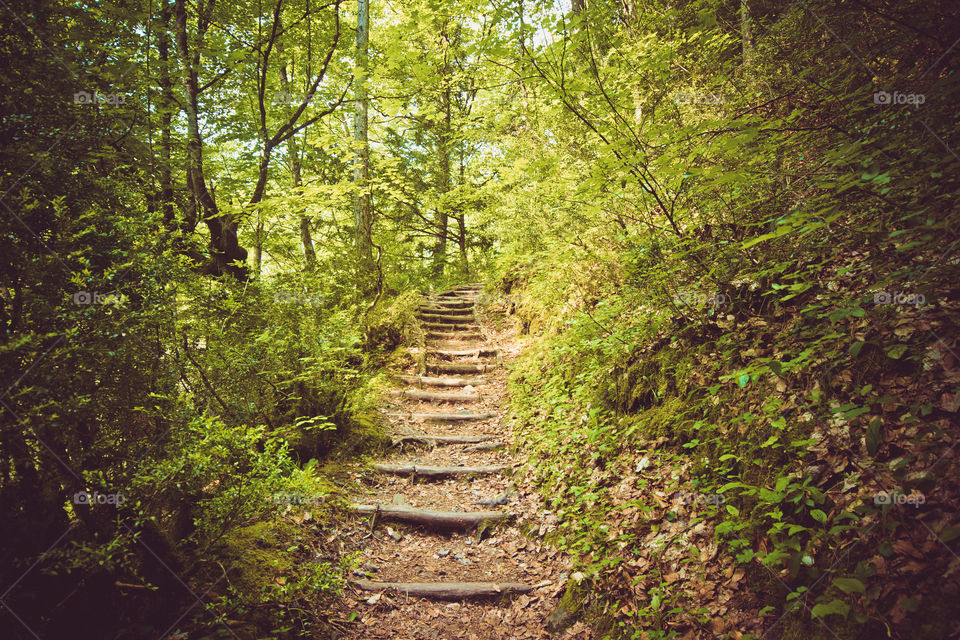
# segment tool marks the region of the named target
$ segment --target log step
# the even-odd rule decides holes
[[[429,331],[438,331],[442,332],[446,331],[463,332],[477,332],[479,328],[478,324],[474,322],[454,323],[446,323],[424,322],[423,321],[422,326]]]
[[[494,436],[487,435],[465,436],[433,435],[419,434],[421,435],[402,435],[394,439],[394,444],[416,444],[439,445],[473,444],[484,443],[493,440]]]
[[[419,315],[420,319],[426,322],[432,322],[442,324],[476,323],[473,319],[472,315],[453,315],[433,313],[420,313]]]
[[[500,353],[499,349],[493,348],[487,348],[481,347],[481,348],[469,350],[447,350],[439,349],[431,350],[430,354],[442,357],[497,357]]]
[[[497,450],[505,447],[505,443],[502,441],[491,441],[489,442],[484,442],[467,447],[463,450],[466,452],[479,451],[486,451]]]
[[[466,341],[444,340],[432,340],[426,345],[429,351],[444,349],[475,349],[481,346],[484,342],[480,341]]]
[[[429,422],[452,423],[458,422],[487,420],[496,417],[496,413],[463,413],[441,414],[407,413],[387,413],[388,417],[428,421]]]
[[[494,370],[495,365],[491,364],[457,363],[427,363],[426,366],[427,371],[443,373],[481,373]]]
[[[427,331],[426,336],[428,338],[444,340],[462,340],[475,339],[480,340],[484,339],[484,335],[476,332],[462,331],[451,332],[431,331]]]
[[[473,402],[481,400],[481,395],[474,393],[434,392],[410,389],[406,390],[395,390],[390,393],[395,397],[403,397],[422,400],[441,402]]]
[[[386,505],[352,505],[353,510],[361,514],[375,514],[385,520],[397,521],[437,529],[473,529],[485,522],[498,522],[510,518],[510,513],[499,511],[485,511],[463,512],[437,511],[416,509],[408,506]]]
[[[351,580],[349,583],[362,590],[374,591],[394,590],[409,596],[447,600],[459,600],[471,598],[480,598],[495,597],[528,592],[533,590],[536,586],[517,583],[471,582],[404,583],[388,582],[375,582],[367,580]]]
[[[485,380],[481,378],[475,379],[452,377],[411,376],[406,375],[396,377],[401,381],[409,383],[429,386],[452,387],[462,387],[470,385],[477,386],[484,384]]]
[[[474,310],[471,306],[467,308],[445,308],[425,306],[420,306],[420,313],[448,316],[474,316]]]
[[[441,310],[445,313],[458,309],[460,310],[467,309],[473,314],[474,301],[467,301],[449,300],[445,301],[435,300],[430,300],[428,305],[423,306],[432,306]]]
[[[495,474],[511,468],[511,465],[490,465],[470,467],[441,467],[421,466],[413,464],[386,464],[376,463],[371,466],[377,471],[388,474],[410,476],[418,476],[432,478],[441,478],[466,475],[486,475]]]

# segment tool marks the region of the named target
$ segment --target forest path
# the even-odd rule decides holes
[[[555,612],[571,567],[568,557],[542,543],[542,535],[552,529],[557,518],[546,512],[532,488],[516,485],[510,477],[523,452],[512,453],[512,429],[505,418],[507,404],[505,363],[518,354],[511,329],[500,327],[476,305],[480,285],[464,285],[424,298],[419,317],[426,335],[425,358],[393,374],[400,385],[384,411],[389,418],[395,444],[393,453],[356,478],[366,494],[352,497],[357,511],[364,514],[355,531],[363,540],[361,565],[343,595],[343,606],[357,614],[343,639],[444,639],[493,640],[562,637],[589,638],[589,631],[581,621],[555,636]]]

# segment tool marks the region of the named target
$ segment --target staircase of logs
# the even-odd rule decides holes
[[[425,336],[425,370],[397,375],[395,379],[406,386],[391,393],[398,400],[414,400],[421,409],[416,412],[394,411],[386,413],[395,431],[393,443],[404,451],[428,449],[426,455],[443,448],[458,447],[463,455],[458,460],[496,450],[505,444],[495,436],[473,433],[472,426],[498,417],[499,412],[469,410],[464,407],[481,400],[484,381],[482,375],[498,367],[499,352],[488,345],[475,314],[480,285],[468,284],[425,297],[418,313]],[[355,512],[373,518],[371,532],[377,522],[399,523],[405,530],[424,537],[424,553],[436,553],[444,543],[442,536],[452,531],[471,531],[494,526],[510,518],[511,513],[497,507],[510,501],[494,497],[481,503],[491,505],[481,510],[438,510],[424,504],[416,508],[398,495],[400,503],[380,504],[353,504]],[[508,581],[449,581],[440,576],[418,576],[418,581],[404,582],[358,579],[349,581],[355,589],[376,592],[391,592],[430,599],[449,600],[493,599],[531,591],[540,586]],[[415,459],[372,464],[371,472],[409,477],[411,482],[433,482],[443,479],[468,482],[475,477],[509,473],[511,464],[460,464],[453,466],[424,463],[422,454]],[[402,429],[403,425],[421,427],[421,431]],[[439,538],[434,545],[430,537]]]

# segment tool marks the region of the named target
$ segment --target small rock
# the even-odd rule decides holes
[[[390,527],[387,527],[386,530],[387,534],[395,541],[398,542],[402,540],[403,536],[394,530]]]
[[[438,556],[443,557],[444,557],[450,554],[450,550],[448,549],[440,549],[442,550],[438,551]]]

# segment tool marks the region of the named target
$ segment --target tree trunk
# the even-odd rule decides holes
[[[750,67],[752,58],[752,40],[750,18],[750,14],[748,0],[741,0],[739,12],[742,47],[742,54],[743,66],[745,71]]]
[[[255,228],[255,238],[253,262],[254,264],[253,269],[254,277],[259,278],[262,271],[262,258],[264,237],[264,225],[262,217],[262,210],[257,209],[257,222]]]
[[[449,87],[448,69],[445,62],[443,70],[443,82],[447,85],[441,95],[441,107],[444,118],[438,142],[438,163],[437,190],[442,199],[450,190],[450,151],[449,144],[451,124],[451,91]],[[446,247],[448,232],[448,215],[446,202],[441,201],[436,212],[436,238],[432,258],[432,271],[435,276],[442,276],[446,260]]]
[[[457,217],[458,231],[457,238],[462,272],[465,278],[470,278],[470,273],[467,251],[467,240],[465,219],[466,213],[462,207]],[[465,162],[463,145],[461,143],[460,154],[460,180],[459,182],[461,186],[465,184]]]
[[[158,44],[159,69],[160,73],[159,86],[161,91],[160,110],[161,147],[160,186],[160,201],[163,213],[164,226],[172,232],[175,227],[175,220],[173,196],[173,185],[171,169],[172,125],[172,112],[174,108],[173,82],[170,76],[170,57],[169,53],[171,8],[168,0],[163,0],[160,16],[162,24]]]
[[[316,255],[310,228],[310,221],[302,209],[299,218],[299,230],[306,271],[310,272],[314,271],[316,263]],[[290,157],[290,169],[293,186],[297,193],[302,185],[302,169],[300,153],[295,134],[289,138],[287,144]],[[290,92],[290,85],[286,64],[282,64],[280,68],[281,88],[287,96]],[[283,54],[282,44],[278,41],[278,53]],[[306,128],[303,135],[306,137]]]
[[[175,9],[177,28],[177,43],[183,69],[183,81],[185,97],[184,106],[187,124],[186,154],[187,158],[187,181],[202,214],[210,235],[209,249],[211,258],[203,271],[212,275],[230,274],[242,280],[248,280],[247,251],[239,243],[237,233],[238,225],[236,220],[219,212],[213,194],[207,187],[203,167],[203,143],[200,133],[198,110],[198,99],[200,92],[198,73],[204,33],[210,23],[208,15],[200,16],[196,49],[191,52],[187,29],[187,17],[185,0],[176,0]]]
[[[354,127],[354,139],[357,145],[357,154],[354,167],[354,181],[358,191],[354,197],[354,217],[355,243],[359,258],[362,277],[366,280],[372,276],[375,267],[372,250],[372,206],[369,188],[370,171],[369,166],[367,78],[368,66],[369,9],[369,0],[359,0],[356,47],[357,82]]]

